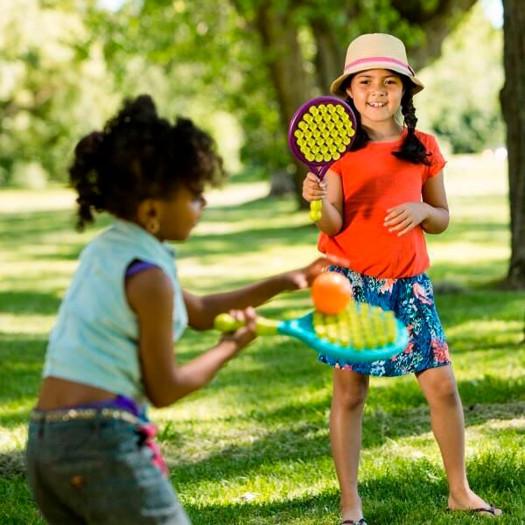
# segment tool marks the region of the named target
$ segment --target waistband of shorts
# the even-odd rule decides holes
[[[93,420],[115,420],[127,422],[131,424],[140,425],[144,424],[144,421],[128,411],[110,408],[73,408],[69,409],[64,409],[44,411],[42,410],[33,410],[30,415],[30,421],[34,422],[49,423],[56,423],[73,421],[78,420],[82,421]]]
[[[425,271],[414,275],[402,277],[378,277],[358,272],[348,267],[333,264],[329,266],[329,270],[334,271],[338,271],[342,272],[346,275],[351,275],[366,280],[370,281],[383,282],[388,281],[395,282],[399,281],[403,282],[404,281],[409,282],[416,281],[419,279],[428,280],[430,279],[428,273]]]

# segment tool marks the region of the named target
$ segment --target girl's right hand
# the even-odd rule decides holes
[[[302,195],[304,199],[308,202],[324,199],[327,194],[327,185],[326,180],[320,180],[318,176],[313,173],[308,172],[303,182],[303,190]]]
[[[243,310],[232,310],[228,313],[237,320],[242,322],[243,326],[235,331],[223,334],[220,341],[233,343],[234,347],[234,354],[236,354],[256,338],[256,313],[254,307],[249,307]]]

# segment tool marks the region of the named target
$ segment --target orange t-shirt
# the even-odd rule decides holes
[[[396,232],[389,232],[383,223],[388,209],[406,202],[420,202],[422,198],[422,187],[428,179],[441,171],[445,162],[434,137],[425,133],[416,131],[417,136],[426,148],[430,165],[415,164],[396,158],[391,152],[398,150],[404,137],[394,142],[370,142],[362,149],[348,152],[329,168],[341,177],[343,192],[343,227],[339,234],[332,236],[320,233],[318,247],[321,252],[342,257],[348,260],[352,270],[379,278],[398,278],[414,276],[425,271],[429,265],[429,259],[423,229],[419,226],[399,238]]]

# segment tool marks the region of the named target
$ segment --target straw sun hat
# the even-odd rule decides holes
[[[420,80],[416,78],[414,71],[408,63],[405,47],[402,41],[392,35],[379,33],[363,34],[352,41],[347,50],[344,70],[342,75],[332,82],[330,90],[333,94],[345,97],[346,93],[342,86],[348,77],[359,72],[372,69],[388,69],[407,77],[413,85],[412,95],[422,90],[424,86]]]

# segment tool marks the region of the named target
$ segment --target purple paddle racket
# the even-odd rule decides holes
[[[301,106],[295,113],[290,122],[288,133],[288,144],[295,157],[303,163],[322,180],[326,172],[332,163],[340,158],[351,146],[356,135],[356,118],[350,106],[341,99],[330,96],[324,96],[311,99]],[[322,204],[320,200],[310,202],[310,219],[315,222],[321,219]]]

